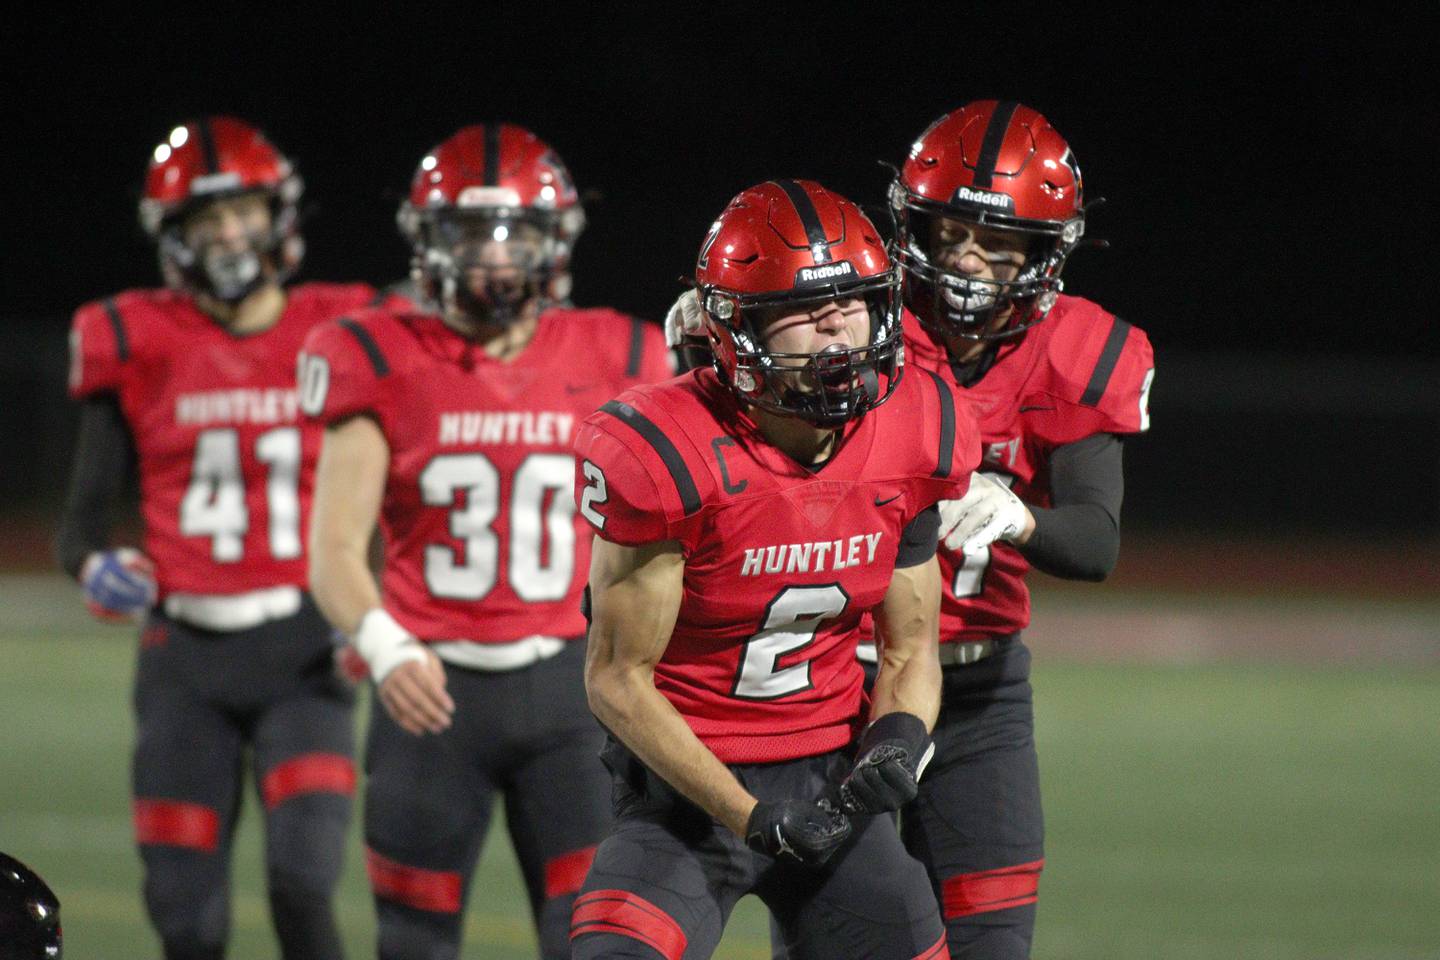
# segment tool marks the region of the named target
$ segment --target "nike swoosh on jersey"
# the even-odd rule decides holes
[[[1040,406],[1034,405],[1027,405],[1019,407],[1019,412],[1037,411],[1054,411],[1053,407]]]
[[[883,500],[877,497],[874,501],[875,507],[880,507],[888,504],[900,498],[904,494],[899,494]]]

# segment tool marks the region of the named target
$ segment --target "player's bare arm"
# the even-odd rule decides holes
[[[917,795],[919,778],[934,749],[929,733],[939,713],[942,676],[938,659],[938,627],[941,586],[938,561],[933,555],[927,562],[897,569],[875,618],[880,640],[880,665],[872,696],[872,722],[861,737],[855,766],[840,788],[843,805],[848,812],[873,814],[897,810]]]
[[[368,548],[379,513],[390,453],[381,428],[369,417],[353,417],[327,430],[318,466],[310,535],[310,582],[315,599],[330,622],[355,639],[356,645],[370,666],[382,703],[395,721],[410,734],[437,733],[449,727],[454,706],[445,688],[445,674],[438,658],[399,626],[384,610],[368,564]]]
[[[683,595],[684,561],[679,544],[671,540],[629,548],[598,538],[594,542],[590,579],[592,618],[587,651],[586,684],[589,703],[597,718],[653,771],[741,838],[757,801],[697,737],[673,705],[654,687],[654,669],[667,647]]]
[[[896,569],[882,604],[876,612],[875,619],[879,635],[879,670],[872,693],[872,718],[876,720],[890,713],[903,712],[921,718],[928,731],[933,725],[939,712],[941,672],[937,654],[939,610],[942,587],[937,559],[933,557],[925,563]]]

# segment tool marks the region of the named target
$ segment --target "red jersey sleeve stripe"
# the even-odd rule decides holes
[[[366,847],[366,866],[372,889],[377,897],[427,912],[455,914],[460,911],[462,895],[462,881],[459,872],[436,871],[405,865],[389,859]]]
[[[638,377],[641,371],[644,354],[645,328],[644,321],[632,316],[628,361],[626,371],[626,376],[632,378]]]
[[[356,321],[350,318],[343,318],[338,321],[339,325],[352,335],[365,353],[377,377],[383,377],[389,374],[389,366],[375,340],[368,331]]]
[[[1097,406],[1103,395],[1125,345],[1132,325],[1115,316],[1111,329],[1103,346],[1090,380],[1080,400],[1080,404],[1093,407]]]
[[[114,333],[116,344],[117,357],[120,363],[125,363],[129,358],[130,351],[120,311],[113,298],[106,298],[103,302],[103,306]]]
[[[615,418],[640,435],[655,451],[666,467],[675,485],[681,501],[683,513],[687,517],[699,511],[702,505],[696,484],[678,449],[656,424],[628,404],[613,399],[599,409]]]
[[[1038,898],[1038,881],[1045,862],[1041,860],[993,870],[954,875],[942,881],[943,912],[946,920],[1035,903]]]
[[[640,896],[623,890],[609,889],[593,891],[577,899],[572,915],[570,939],[592,933],[612,933],[642,942],[658,952],[667,960],[681,960],[689,941],[679,924],[665,912]]]
[[[546,899],[568,895],[578,892],[582,886],[595,856],[597,847],[593,845],[575,850],[550,859],[546,862],[544,870],[544,895]]]
[[[323,792],[351,796],[356,786],[356,773],[351,759],[341,754],[316,752],[295,756],[277,765],[264,775],[261,786],[263,801],[267,809],[273,809],[290,798],[301,794]]]
[[[946,935],[942,933],[941,937],[936,943],[926,950],[916,956],[913,960],[950,960]]]
[[[137,843],[142,846],[173,846],[209,853],[215,852],[218,847],[220,819],[217,810],[200,804],[152,798],[135,798],[132,813]]]
[[[940,478],[949,478],[951,471],[954,451],[956,415],[953,394],[940,375],[926,368],[921,368],[934,382],[939,395],[941,419],[939,451],[937,465],[931,477]]]

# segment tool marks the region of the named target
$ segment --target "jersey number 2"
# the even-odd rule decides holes
[[[823,586],[792,586],[784,589],[770,602],[760,631],[748,639],[742,648],[733,694],[737,698],[753,700],[772,700],[812,688],[811,663],[809,659],[781,668],[778,663],[782,657],[801,649],[813,642],[821,621],[842,615],[850,598],[837,583]]]

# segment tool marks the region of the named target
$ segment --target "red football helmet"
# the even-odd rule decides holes
[[[969,103],[933,123],[913,145],[903,169],[891,186],[890,201],[897,220],[897,257],[904,273],[904,301],[930,333],[984,340],[1014,336],[1046,317],[1061,289],[1060,272],[1085,233],[1081,174],[1069,145],[1037,111],[1015,102],[987,100]],[[948,269],[940,262],[951,220],[1010,233],[1023,256],[1009,279],[987,279]],[[1009,309],[1008,321],[998,330],[988,329],[998,313]]]
[[[298,268],[304,244],[299,234],[297,204],[304,186],[290,163],[255,127],[233,117],[206,117],[176,127],[154,148],[139,209],[142,226],[158,243],[162,271],[169,285],[203,293],[225,302],[236,302],[266,281],[283,282]],[[218,199],[252,193],[263,195],[270,203],[269,229],[252,238],[248,252],[211,251],[186,242],[183,227],[185,218],[205,204]],[[269,271],[261,262],[270,259]]]
[[[888,400],[904,369],[897,273],[878,231],[855,204],[812,181],[778,180],[751,187],[734,198],[712,226],[700,250],[695,278],[714,364],[721,378],[744,402],[775,413],[798,417],[823,426],[837,426]],[[765,344],[762,310],[846,299],[864,299],[870,316],[870,341],[861,347],[802,354],[772,352]]]
[[[413,277],[423,296],[444,306],[456,305],[466,314],[489,323],[507,323],[519,317],[525,302],[537,297],[542,306],[569,297],[569,255],[585,224],[585,215],[569,172],[557,154],[529,130],[510,124],[485,124],[465,127],[424,155],[413,178],[410,193],[396,216],[401,231],[414,245]],[[487,270],[479,257],[481,246],[492,241],[506,244],[511,266],[519,266],[520,282],[511,284],[488,272],[482,291],[467,281],[467,272]]]

